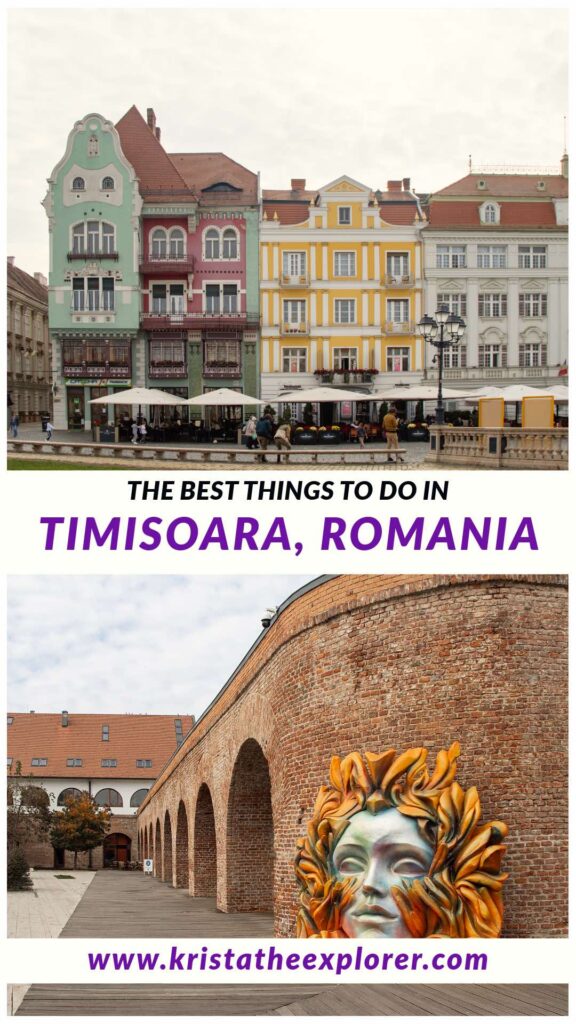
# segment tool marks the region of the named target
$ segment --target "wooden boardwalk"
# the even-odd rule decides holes
[[[185,985],[99,984],[95,985],[32,985],[16,1014],[20,1016],[212,1016],[555,1016],[566,1016],[568,1011],[567,985],[458,985],[454,984],[322,985]]]
[[[424,1016],[566,1016],[568,1011],[567,985],[418,984],[306,985],[267,984],[219,985],[185,984],[51,984],[30,986],[16,1016]],[[272,937],[273,925],[271,914],[223,914],[217,911],[214,900],[190,898],[186,892],[139,873],[98,872],[61,934],[61,938],[157,938]]]

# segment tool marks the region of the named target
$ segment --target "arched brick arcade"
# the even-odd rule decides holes
[[[213,804],[209,788],[206,784],[202,784],[198,792],[196,807],[194,830],[194,873],[192,885],[192,892],[195,897],[209,897],[216,896],[217,890],[217,854],[215,820]]]
[[[189,849],[188,826],[188,819],[184,803],[181,800],[178,809],[176,831],[175,860],[175,885],[179,888],[189,888]]]
[[[162,876],[163,881],[168,882],[171,886],[173,883],[173,861],[172,838],[172,832],[170,816],[168,810],[166,810],[164,818],[163,850],[162,869]]]
[[[463,787],[478,786],[483,820],[502,819],[510,826],[504,865],[510,876],[505,888],[504,937],[560,936],[567,934],[567,578],[559,575],[373,576],[322,577],[287,600],[168,763],[139,808],[139,825],[155,832],[155,874],[162,875],[161,833],[168,812],[172,827],[164,843],[164,877],[172,882],[172,833],[176,831],[176,884],[182,877],[178,817],[185,812],[190,831],[189,888],[190,896],[216,896],[216,906],[225,913],[273,907],[275,935],[293,936],[298,895],[293,866],[297,839],[304,834],[319,786],[327,782],[331,756],[359,751],[426,746],[433,762],[439,749],[458,741],[461,746],[457,779]]]
[[[228,912],[274,911],[273,885],[274,839],[270,779],[268,763],[258,743],[249,738],[241,747],[233,770],[227,817],[227,906]]]

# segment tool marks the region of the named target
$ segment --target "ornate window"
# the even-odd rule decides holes
[[[333,355],[333,370],[348,371],[357,369],[357,363],[358,353],[356,348],[350,348],[335,348]]]
[[[282,371],[285,373],[295,373],[306,372],[307,354],[306,348],[282,348]]]
[[[232,228],[228,228],[224,230],[222,238],[222,254],[224,259],[234,260],[238,258],[238,239],[237,232]]]
[[[542,269],[546,267],[547,263],[547,247],[544,245],[520,245],[518,248],[518,267],[525,269]]]
[[[76,800],[82,796],[81,791],[74,787],[69,787],[62,791],[58,797],[57,802],[57,806],[66,806],[67,801]]]
[[[73,191],[80,191],[85,190],[85,179],[79,176],[73,179],[72,186]]]
[[[447,268],[454,269],[466,268],[466,245],[436,245],[436,267],[443,269]]]
[[[467,297],[465,292],[460,293],[437,293],[437,305],[447,305],[451,313],[465,318],[467,314]]]
[[[498,368],[507,366],[507,351],[506,346],[498,343],[489,343],[479,345],[478,352],[479,368],[483,369],[488,368]]]
[[[115,228],[113,224],[99,221],[89,221],[76,224],[72,229],[72,252],[76,254],[99,255],[111,254],[115,252]]]
[[[145,788],[141,788],[135,792],[132,796],[130,800],[130,807],[139,807],[143,801],[149,790]]]
[[[110,176],[105,176],[102,181],[102,190],[106,191],[110,191],[114,190],[115,186],[114,179]]]
[[[123,807],[123,800],[120,794],[115,789],[109,788],[104,788],[97,793],[94,798],[95,803],[99,806],[119,807]]]
[[[184,231],[180,228],[175,228],[170,232],[169,239],[169,253],[171,258],[183,258],[185,255],[185,238]]]
[[[478,259],[478,267],[485,269],[502,269],[507,267],[507,247],[504,245],[478,245],[477,255]]]
[[[489,224],[498,224],[500,220],[500,209],[498,204],[493,202],[485,202],[480,208],[480,219],[482,223]]]
[[[507,315],[507,295],[500,293],[483,293],[478,296],[478,316],[486,318],[502,317]]]
[[[547,345],[539,342],[532,342],[528,343],[521,343],[519,346],[519,366],[522,368],[539,367],[543,367],[547,365]]]
[[[167,234],[165,228],[155,228],[151,234],[150,239],[151,237],[150,253],[153,259],[161,259],[166,258],[167,252]]]
[[[519,296],[519,316],[529,318],[547,316],[547,293],[521,293]]]
[[[218,230],[214,228],[206,230],[205,237],[205,259],[220,259],[220,235]]]
[[[97,312],[102,311],[113,312],[115,307],[114,296],[114,278],[89,277],[85,278],[78,277],[73,279],[72,286],[72,307],[74,312]]]
[[[406,347],[387,347],[386,352],[386,366],[387,372],[392,373],[406,372],[410,370],[410,348]]]

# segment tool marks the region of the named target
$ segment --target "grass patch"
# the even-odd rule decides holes
[[[70,879],[74,880],[74,876],[66,874],[57,874],[53,876],[58,879]]]
[[[78,463],[70,461],[55,461],[47,459],[30,459],[8,458],[7,463],[7,469],[16,471],[23,470],[28,471],[32,470],[55,471],[85,471],[107,471],[111,470],[120,471],[126,471],[127,467],[111,465],[107,466],[99,465],[92,465],[85,463]]]

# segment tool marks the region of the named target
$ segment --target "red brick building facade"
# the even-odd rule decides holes
[[[160,775],[139,809],[138,822],[141,856],[153,857],[155,874],[196,896],[216,895],[221,911],[274,910],[276,934],[293,936],[297,898],[293,866],[297,839],[304,833],[319,786],[326,782],[331,755],[426,745],[433,755],[457,739],[462,748],[457,777],[463,787],[478,786],[484,819],[501,818],[510,828],[504,867],[511,875],[505,887],[504,935],[516,938],[566,935],[567,911],[567,581],[559,576],[325,576],[287,601]]]

